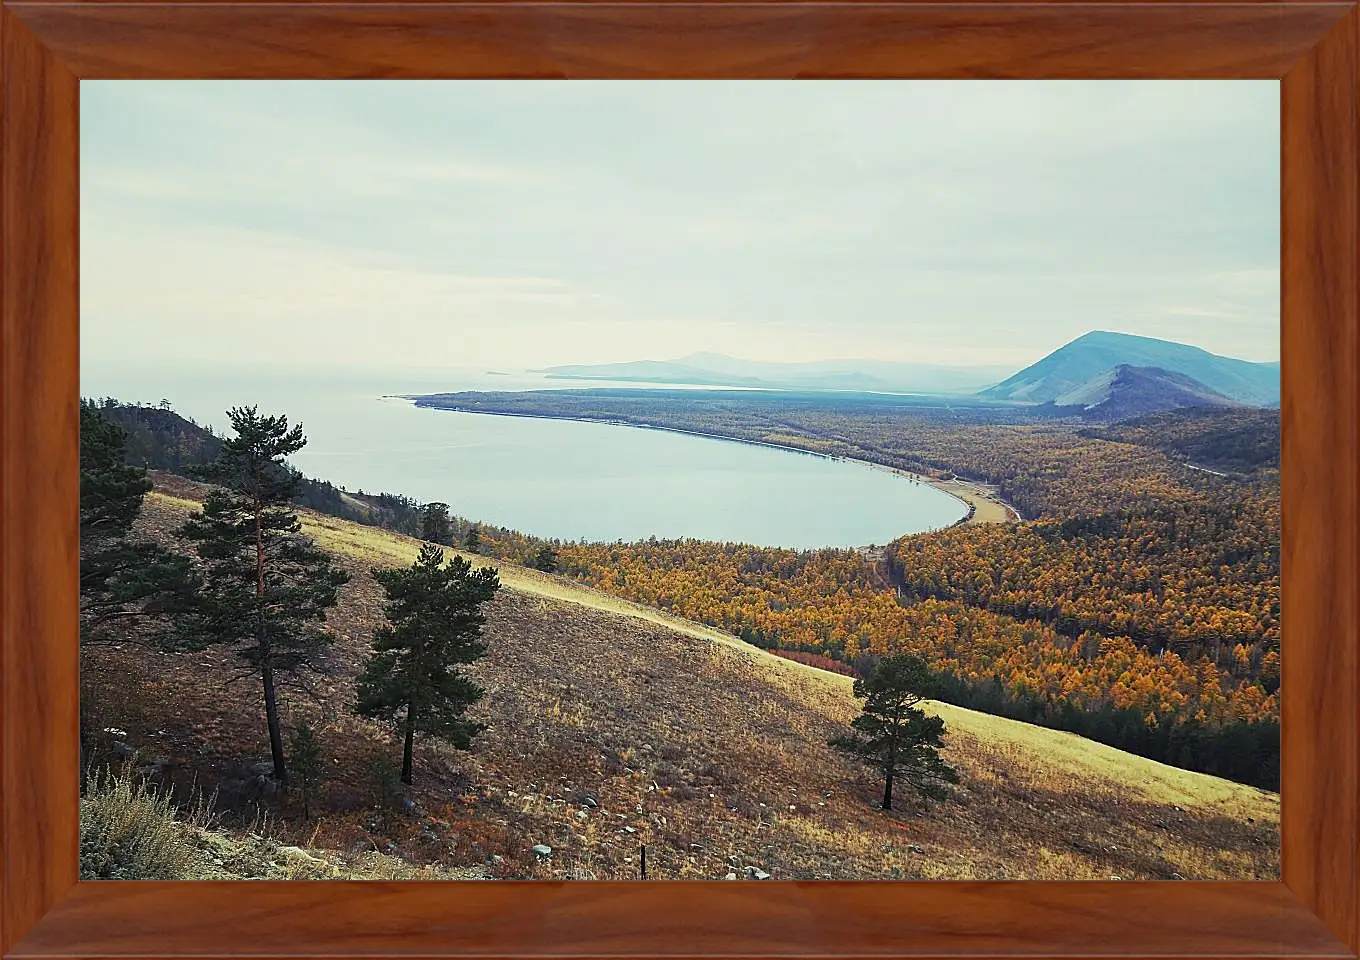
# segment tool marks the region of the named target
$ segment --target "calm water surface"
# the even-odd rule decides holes
[[[82,366],[82,394],[153,403],[167,398],[178,412],[225,432],[227,407],[248,402],[303,423],[310,443],[292,461],[305,473],[355,490],[399,492],[423,501],[444,500],[457,515],[550,538],[600,540],[688,537],[800,548],[881,544],[901,535],[949,525],[964,515],[967,507],[946,493],[875,468],[789,451],[652,430],[604,424],[459,413],[418,408],[390,395],[463,390],[561,389],[563,383],[520,372],[493,376],[483,370],[319,371],[279,367],[140,370],[85,361]]]

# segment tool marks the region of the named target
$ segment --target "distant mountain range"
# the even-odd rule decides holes
[[[557,379],[746,387],[758,388],[899,393],[972,394],[993,383],[1014,369],[1002,366],[953,366],[922,363],[858,359],[805,362],[772,362],[750,361],[713,353],[695,353],[673,361],[644,360],[619,363],[556,366],[536,371]]]
[[[1280,395],[1280,363],[1258,363],[1216,355],[1198,347],[1158,339],[1105,331],[1094,331],[1069,342],[1032,365],[1008,376],[1012,368],[993,366],[956,366],[894,361],[852,360],[787,363],[749,361],[714,353],[697,353],[672,361],[640,361],[606,364],[556,366],[537,371],[558,379],[834,391],[966,395],[993,402],[1052,406],[1056,412],[1073,412],[1092,420],[1110,420],[1193,406],[1278,406]]]
[[[1193,389],[1205,389],[1228,399],[1255,406],[1276,406],[1280,398],[1280,363],[1256,363],[1212,354],[1198,347],[1145,337],[1096,330],[1078,338],[979,395],[987,399],[1061,404],[1074,402],[1089,383],[1123,365],[1156,369],[1166,374],[1178,374],[1195,382]]]

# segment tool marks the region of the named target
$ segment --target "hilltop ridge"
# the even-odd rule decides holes
[[[990,400],[1062,403],[1061,398],[1093,380],[1122,366],[1157,368],[1164,373],[1179,374],[1234,401],[1257,406],[1278,405],[1280,396],[1279,362],[1257,363],[1213,354],[1197,346],[1109,331],[1092,331],[1066,344],[999,383],[980,392],[979,396]]]

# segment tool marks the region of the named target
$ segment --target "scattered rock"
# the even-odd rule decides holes
[[[636,834],[636,828],[629,826],[625,826],[623,829],[625,833],[630,834]]]
[[[576,816],[578,820],[586,820],[589,818],[589,814],[586,809],[582,809],[577,812]]]
[[[741,858],[735,855],[730,855],[727,859],[727,863],[732,866],[737,867],[741,866],[742,864]]]
[[[599,805],[595,797],[588,795],[583,795],[580,802],[585,806],[592,808],[597,808]]]
[[[532,852],[540,859],[550,859],[552,852],[552,848],[545,844],[538,844],[532,847]]]
[[[771,875],[757,867],[748,864],[745,868],[748,878],[758,880],[769,880]]]
[[[724,880],[736,880],[739,878],[735,872],[730,872],[725,875]]]
[[[924,849],[920,845],[914,844],[909,845],[909,849],[912,853],[919,854],[924,854]]]
[[[277,853],[286,859],[321,864],[325,863],[324,859],[319,858],[296,846],[286,846],[278,848]]]

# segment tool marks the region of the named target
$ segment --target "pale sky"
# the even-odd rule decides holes
[[[265,343],[273,355],[336,364],[534,366],[678,357],[702,349],[758,360],[881,359],[1024,365],[1093,328],[1173,339],[1249,360],[1279,359],[1279,99],[1277,81],[649,82],[509,81],[86,81],[81,84],[81,352],[100,361],[251,360]]]

